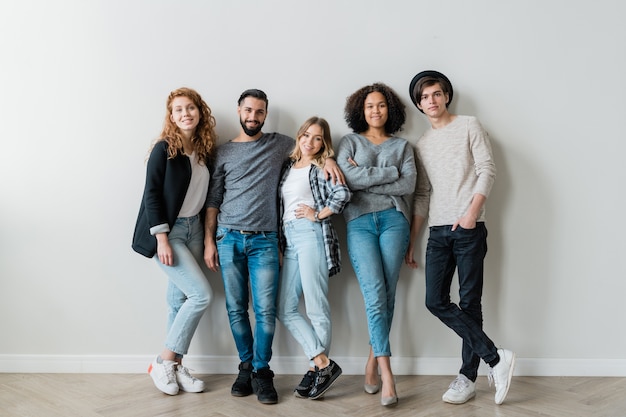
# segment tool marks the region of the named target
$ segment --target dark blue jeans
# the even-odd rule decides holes
[[[483,320],[481,303],[483,284],[483,263],[487,250],[487,231],[484,222],[478,222],[475,229],[464,229],[459,226],[454,232],[451,225],[431,227],[427,246],[425,271],[426,281],[426,308],[463,339],[462,354],[463,363],[460,372],[470,380],[475,381],[481,357],[487,364],[498,357],[496,346],[483,331]],[[457,268],[459,281],[459,306],[451,302],[450,293],[452,279]]]

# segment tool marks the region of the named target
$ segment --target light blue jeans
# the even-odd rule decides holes
[[[187,353],[191,341],[201,318],[209,304],[212,296],[212,290],[201,266],[204,262],[203,253],[204,230],[200,217],[196,216],[177,219],[168,236],[169,242],[173,252],[174,262],[172,266],[163,265],[155,253],[154,258],[169,279],[166,297],[169,309],[168,313],[167,332],[165,347],[176,353],[178,357]]]
[[[311,360],[322,352],[328,354],[331,341],[331,333],[330,308],[327,296],[329,276],[321,224],[304,219],[296,219],[284,224],[284,231],[287,243],[283,258],[283,262],[279,287],[277,316],[302,347],[307,358]],[[304,296],[306,312],[309,322],[299,310],[299,299]]]
[[[218,226],[216,233],[216,240],[225,293],[226,306],[231,329],[241,362],[251,362],[254,370],[268,368],[272,353],[272,344],[275,330],[276,304],[279,276],[278,236],[276,232],[262,232],[251,234],[245,234],[239,231]],[[252,304],[255,316],[255,329],[253,334],[248,312],[250,292],[252,297]]]
[[[384,356],[391,356],[389,337],[395,306],[395,293],[400,271],[408,245],[410,237],[409,223],[402,213],[392,208],[387,210],[366,214],[347,222],[347,236],[348,250],[353,268],[357,276],[364,299],[371,347],[375,357]]]

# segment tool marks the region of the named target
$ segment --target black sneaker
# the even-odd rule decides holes
[[[232,386],[231,391],[231,395],[239,397],[247,396],[253,393],[251,381],[252,371],[252,364],[249,362],[241,362],[239,365],[239,373],[236,380]]]
[[[309,398],[309,394],[314,384],[315,380],[316,372],[309,370],[304,376],[302,380],[298,386],[294,390],[294,396],[298,398]]]
[[[274,373],[268,368],[262,368],[252,374],[252,386],[254,391],[257,395],[258,401],[264,404],[276,404],[278,400],[278,396],[273,384]]]
[[[330,360],[330,364],[326,367],[317,371],[314,384],[309,394],[309,399],[316,399],[321,397],[331,386],[334,382],[342,373],[342,369],[332,360]]]

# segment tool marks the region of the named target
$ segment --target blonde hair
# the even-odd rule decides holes
[[[324,166],[326,159],[334,157],[334,153],[330,129],[328,122],[324,118],[313,116],[306,120],[299,129],[296,136],[296,144],[294,149],[290,155],[290,158],[294,161],[300,160],[302,156],[299,144],[301,138],[312,125],[318,125],[322,130],[322,147],[318,153],[313,157],[313,163],[320,168]]]
[[[192,144],[196,153],[199,163],[204,164],[210,157],[217,141],[217,136],[215,132],[216,121],[209,107],[195,90],[183,87],[172,91],[169,95],[166,102],[166,113],[163,128],[159,138],[154,142],[165,141],[168,145],[168,159],[174,158],[179,152],[183,152],[183,137],[178,127],[171,119],[173,100],[178,97],[188,97],[198,108],[200,112],[200,119],[192,138]]]

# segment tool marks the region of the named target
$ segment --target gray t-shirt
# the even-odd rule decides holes
[[[249,142],[227,142],[218,147],[215,156],[206,207],[219,208],[218,226],[237,230],[258,231],[278,231],[278,196],[277,192],[281,169],[295,145],[294,139],[278,133],[264,133],[259,139]]]

